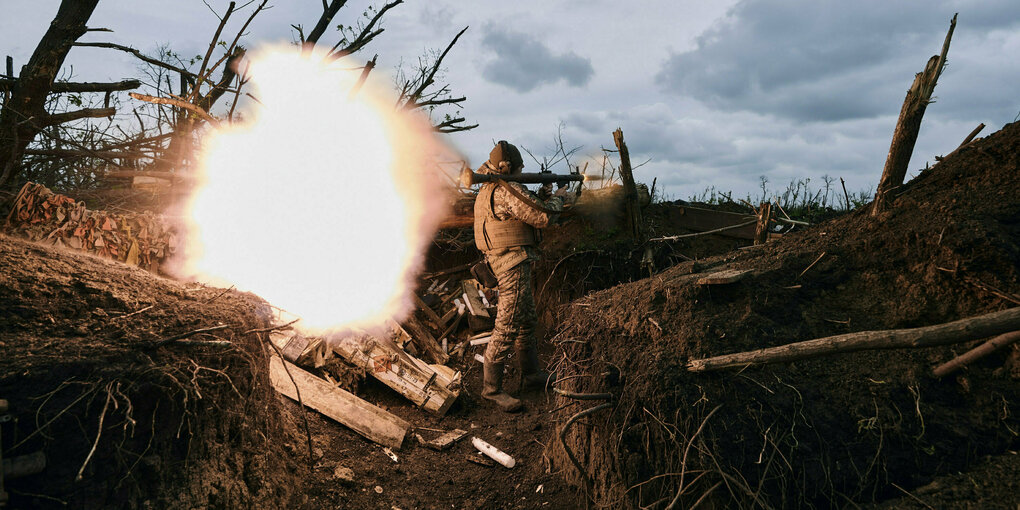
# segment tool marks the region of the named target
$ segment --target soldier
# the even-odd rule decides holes
[[[499,297],[494,329],[484,357],[482,396],[495,403],[506,412],[521,410],[521,402],[502,390],[504,365],[511,346],[515,348],[520,364],[522,389],[541,387],[550,377],[549,373],[540,369],[535,331],[537,321],[532,285],[532,263],[539,258],[538,243],[541,228],[548,226],[563,209],[563,198],[547,196],[537,197],[520,184],[498,181],[482,184],[474,205],[474,230],[476,247],[482,251],[498,282]],[[508,175],[520,173],[525,165],[518,149],[505,141],[500,141],[491,152],[489,159],[477,172]]]

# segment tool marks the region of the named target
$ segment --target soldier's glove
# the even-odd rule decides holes
[[[549,199],[552,195],[553,192],[552,187],[553,189],[552,183],[547,183],[542,185],[539,189],[537,194],[538,198],[544,201]]]

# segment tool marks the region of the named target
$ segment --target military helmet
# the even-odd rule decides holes
[[[523,167],[524,163],[520,152],[517,147],[504,140],[500,140],[491,151],[487,166],[490,172],[502,174],[509,174]]]

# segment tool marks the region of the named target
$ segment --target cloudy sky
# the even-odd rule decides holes
[[[425,50],[444,47],[462,27],[471,26],[446,59],[446,77],[456,95],[467,95],[462,114],[481,127],[450,139],[476,166],[487,154],[493,140],[506,139],[526,147],[537,155],[549,154],[559,125],[567,145],[583,145],[582,153],[598,156],[600,147],[613,147],[612,130],[622,126],[635,163],[649,161],[636,171],[637,180],[657,183],[671,198],[686,198],[710,186],[742,196],[759,188],[759,176],[766,176],[775,191],[794,178],[810,178],[815,186],[826,176],[845,178],[851,191],[872,188],[877,183],[905,91],[930,56],[939,52],[953,13],[960,12],[946,68],[935,91],[936,102],[928,108],[911,164],[912,174],[939,155],[950,152],[979,123],[988,124],[987,135],[1020,115],[1020,3],[1016,0],[756,0],[611,2],[604,0],[516,1],[409,0],[388,12],[383,25],[386,31],[364,51],[363,60],[379,53],[379,71],[392,72],[401,60],[414,62]],[[202,54],[218,21],[201,0],[102,0],[88,25],[115,30],[88,34],[81,40],[117,42],[149,52],[166,43],[183,55]],[[26,62],[60,3],[55,0],[5,0],[0,28],[0,54],[13,55],[17,69]],[[321,0],[274,0],[273,8],[256,19],[243,42],[249,47],[293,40],[291,24],[314,25],[321,10]],[[77,47],[67,58],[77,80],[115,80],[138,75],[137,62],[124,53]],[[366,6],[383,3],[351,0],[333,23],[353,24]],[[208,0],[210,6],[222,14],[228,1]],[[322,41],[332,44],[338,38],[327,35]]]

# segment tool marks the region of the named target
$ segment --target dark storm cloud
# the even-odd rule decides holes
[[[981,2],[939,2],[867,0],[848,2],[805,0],[747,0],[736,5],[725,19],[697,38],[695,50],[670,55],[655,79],[665,91],[689,96],[724,111],[755,111],[805,121],[832,121],[895,113],[914,73],[921,69],[928,56],[938,52],[954,11],[961,13],[941,85],[954,79],[973,80],[966,72],[970,49],[1020,26],[1020,2],[1005,0]],[[1004,66],[983,77],[990,85],[980,105],[994,107],[1015,96],[1015,66]]]
[[[572,87],[582,87],[588,84],[594,73],[590,60],[582,57],[572,51],[556,54],[544,44],[530,35],[489,25],[486,29],[486,33],[482,41],[482,46],[496,54],[494,58],[483,67],[482,76],[488,81],[508,87],[519,92],[528,92],[542,85],[555,83],[562,80]]]

